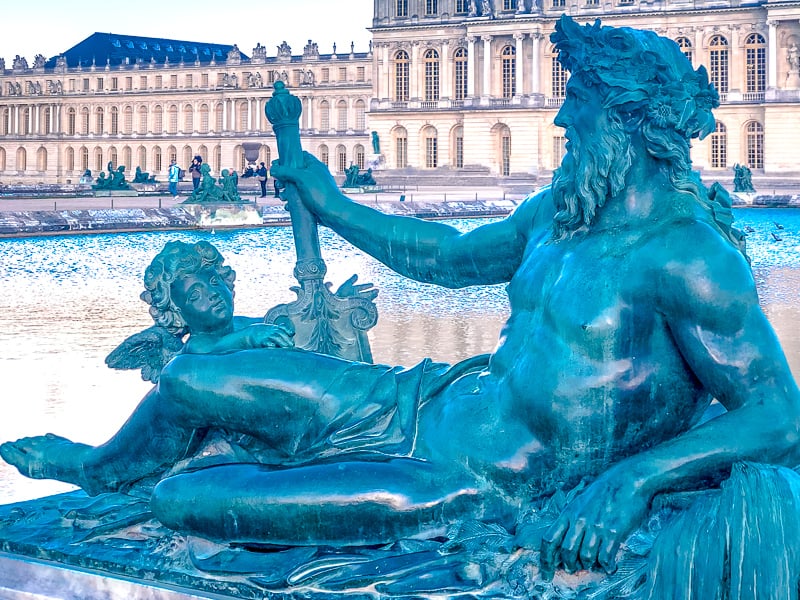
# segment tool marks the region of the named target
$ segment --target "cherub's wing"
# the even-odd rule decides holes
[[[154,325],[127,338],[105,358],[105,362],[110,368],[119,369],[141,369],[142,379],[157,383],[162,369],[181,349],[184,345],[181,338],[172,334],[164,328]]]

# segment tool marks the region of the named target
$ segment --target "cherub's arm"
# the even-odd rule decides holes
[[[282,327],[275,325],[266,325],[260,319],[241,317],[236,317],[234,331],[221,336],[215,336],[210,334],[192,335],[191,334],[181,353],[190,354],[223,354],[250,349],[260,348],[293,347],[292,334]]]
[[[610,571],[619,545],[644,516],[655,494],[710,487],[728,477],[735,461],[753,461],[794,465],[798,459],[800,436],[800,394],[775,333],[760,308],[753,279],[746,261],[734,248],[697,224],[680,239],[666,240],[665,245],[677,251],[664,266],[662,281],[655,282],[661,300],[656,309],[662,312],[686,362],[707,391],[724,405],[728,412],[651,449],[618,462],[603,474],[567,506],[543,540],[541,555],[544,573],[551,573],[561,562],[570,570],[600,566]]]

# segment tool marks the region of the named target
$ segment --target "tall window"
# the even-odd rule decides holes
[[[81,109],[81,135],[89,135],[89,108],[85,107]]]
[[[153,132],[155,135],[159,135],[163,133],[163,109],[159,104],[154,108],[153,123]]]
[[[177,133],[178,125],[178,107],[175,105],[171,105],[168,110],[168,133],[173,134]]]
[[[346,131],[348,128],[348,111],[347,104],[345,100],[339,100],[337,103],[337,129],[340,131]]]
[[[425,16],[433,16],[438,14],[438,0],[425,0]]]
[[[104,130],[104,112],[103,108],[99,107],[96,110],[95,134],[103,134]]]
[[[396,17],[408,17],[408,0],[396,0]]]
[[[124,108],[123,117],[123,133],[127,134],[131,134],[133,131],[133,111],[132,107],[128,106]]]
[[[200,107],[200,133],[209,133],[209,106],[206,104],[202,104]]]
[[[365,169],[365,154],[364,147],[360,144],[355,146],[354,151],[354,155],[355,163],[359,169]]]
[[[504,128],[500,136],[500,167],[501,175],[506,176],[510,176],[511,145],[511,135],[508,128]]]
[[[0,134],[4,135],[10,133],[10,111],[7,107],[0,110]],[[73,117],[73,131],[74,129],[74,109],[69,109]],[[69,112],[68,117],[69,119]]]
[[[691,41],[686,37],[679,37],[676,41],[677,44],[686,58],[687,58],[690,63],[693,63],[693,50]]]
[[[459,126],[454,129],[453,167],[458,168],[463,168],[464,164],[464,146],[463,127]]]
[[[80,170],[84,172],[89,168],[89,150],[85,146],[80,148]]]
[[[140,106],[138,113],[139,113],[138,134],[146,134],[148,129],[148,110],[146,106]],[[141,168],[144,169],[144,167]]]
[[[119,108],[115,106],[110,109],[110,129],[109,133],[116,136],[119,132]]]
[[[727,167],[727,131],[725,125],[717,120],[715,132],[711,133],[711,168],[723,168]]]
[[[74,148],[68,147],[65,154],[66,170],[69,171],[73,171],[75,168],[75,159]],[[4,168],[0,168],[0,170],[4,170]]]
[[[763,169],[764,165],[764,130],[762,125],[758,122],[754,121],[749,121],[746,126],[747,164],[751,169]]]
[[[716,35],[710,41],[709,47],[710,69],[710,80],[720,94],[728,93],[728,80],[729,54],[728,41],[724,36]]]
[[[27,171],[27,153],[25,148],[18,148],[16,156],[16,164],[18,172]]]
[[[566,0],[552,0],[551,5],[552,8],[562,8],[566,7]]]
[[[46,148],[42,147],[37,150],[37,171],[43,172],[47,170],[47,153]]]
[[[395,142],[396,168],[405,168],[408,163],[408,139],[406,130],[401,127],[394,132]]]
[[[20,124],[21,128],[20,133],[24,135],[31,133],[31,116],[29,108],[26,107],[21,110],[20,119]]]
[[[245,131],[249,130],[249,107],[247,102],[243,102],[238,104],[237,108],[238,118],[238,131]]]
[[[192,133],[194,128],[193,108],[190,104],[186,104],[183,108],[183,114],[184,118],[183,129],[184,133]]]
[[[142,171],[147,171],[147,158],[146,149],[144,146],[140,146],[137,151],[138,159],[138,165]]]
[[[356,124],[355,128],[359,131],[363,131],[366,127],[366,119],[365,115],[366,111],[366,106],[364,100],[357,100],[355,104],[355,108]]]
[[[455,0],[455,14],[460,15],[468,14],[469,10],[470,0]]]
[[[423,132],[422,138],[423,137],[425,152],[425,168],[436,168],[438,165],[438,139],[436,130],[431,127],[427,127]]]
[[[69,135],[76,135],[76,124],[77,116],[75,108],[69,108],[67,114],[67,128],[66,133]],[[7,133],[7,127],[4,133]]]
[[[509,11],[514,10],[515,6],[515,0],[502,0],[502,10],[505,11]]]
[[[102,149],[99,147],[94,148],[94,169],[97,171],[102,171],[106,165],[104,165]]]
[[[407,52],[401,50],[395,55],[394,64],[395,101],[404,102],[409,100],[409,58]]]
[[[346,150],[344,146],[338,145],[336,149],[337,168],[338,172],[344,172],[347,167],[347,159]]]
[[[502,72],[502,98],[512,98],[515,94],[515,84],[516,74],[515,70],[516,62],[516,49],[512,46],[506,46],[501,50]]]
[[[160,146],[155,146],[152,151],[153,161],[153,167],[155,171],[160,172],[162,169],[162,152]]]
[[[439,61],[439,53],[434,49],[429,49],[424,53],[425,83],[425,101],[438,101],[440,92]]]
[[[119,164],[118,160],[118,156],[116,148],[113,145],[108,151],[108,159],[112,164],[116,168]]]
[[[319,147],[318,154],[319,159],[326,167],[329,166],[329,150],[327,146],[323,144]]]
[[[126,165],[129,169],[132,164],[132,152],[130,146],[125,146],[122,151],[122,163],[120,164]]]
[[[764,92],[766,87],[766,44],[764,38],[759,34],[753,33],[748,36],[745,41],[746,71],[746,86],[745,91],[749,93],[757,93]]]
[[[45,107],[43,114],[44,133],[47,134],[51,133],[51,122],[52,112],[50,107]]]
[[[551,64],[551,78],[552,98],[566,98],[566,92],[567,72],[558,60],[556,55],[552,57]]]
[[[328,131],[330,128],[330,106],[327,100],[323,100],[320,104],[320,131]]]
[[[215,132],[223,132],[224,112],[224,108],[222,104],[217,104],[215,108]]]
[[[454,83],[455,81],[454,98],[457,100],[462,100],[467,97],[468,83],[468,57],[466,48],[457,48],[454,54]]]
[[[553,157],[552,168],[555,169],[559,167],[566,153],[566,138],[563,136],[553,136]]]

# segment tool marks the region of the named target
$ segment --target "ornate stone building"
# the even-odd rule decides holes
[[[800,137],[800,0],[511,0],[374,0],[371,51],[357,54],[352,47],[322,55],[311,40],[300,55],[283,43],[273,54],[259,44],[248,58],[237,47],[98,33],[49,61],[39,54],[31,64],[17,56],[9,67],[0,59],[0,183],[75,182],[87,168],[95,172],[110,162],[154,173],[163,180],[171,156],[186,169],[193,154],[201,154],[214,170],[245,167],[243,143],[261,143],[260,161],[276,157],[275,139],[262,111],[274,79],[283,78],[303,103],[302,144],[340,174],[352,161],[362,167],[372,159],[373,143],[380,148],[384,181],[409,170],[458,182],[469,174],[484,173],[496,178],[547,175],[559,163],[564,151],[563,133],[552,121],[564,98],[566,75],[557,62],[548,38],[560,13],[567,12],[582,21],[650,28],[677,41],[695,65],[704,64],[721,95],[717,131],[693,147],[695,166],[729,176],[733,163],[747,164],[762,178],[800,175],[795,143]]]
[[[552,124],[564,96],[566,76],[557,62],[549,36],[559,15],[565,11],[584,23],[600,18],[607,25],[647,28],[675,40],[695,65],[705,65],[721,96],[716,133],[694,144],[693,159],[697,168],[729,172],[734,163],[746,164],[762,175],[800,174],[800,160],[795,145],[800,136],[800,1],[676,0],[374,0],[373,48],[374,87],[368,126],[379,133],[387,167],[470,169],[479,165],[498,175],[547,173],[559,164],[564,151],[563,131]]]
[[[224,168],[245,168],[243,143],[262,143],[258,159],[268,162],[277,155],[275,137],[262,109],[272,93],[272,82],[282,78],[303,103],[302,145],[329,163],[332,171],[341,171],[354,161],[363,167],[370,141],[365,118],[372,92],[372,57],[368,52],[356,53],[351,46],[341,53],[320,54],[317,44],[309,42],[301,55],[295,55],[284,41],[271,56],[260,43],[249,58],[234,46],[96,33],[58,57],[47,60],[39,54],[30,67],[19,55],[8,68],[0,58],[0,183],[76,183],[88,168],[95,174],[110,162],[132,170],[137,166],[164,181],[171,157],[187,170],[193,155],[200,154],[217,175]]]

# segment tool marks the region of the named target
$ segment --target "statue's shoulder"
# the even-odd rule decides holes
[[[541,226],[550,227],[554,216],[556,212],[555,202],[551,190],[551,186],[547,185],[532,192],[521,201],[509,218],[533,228]]]

